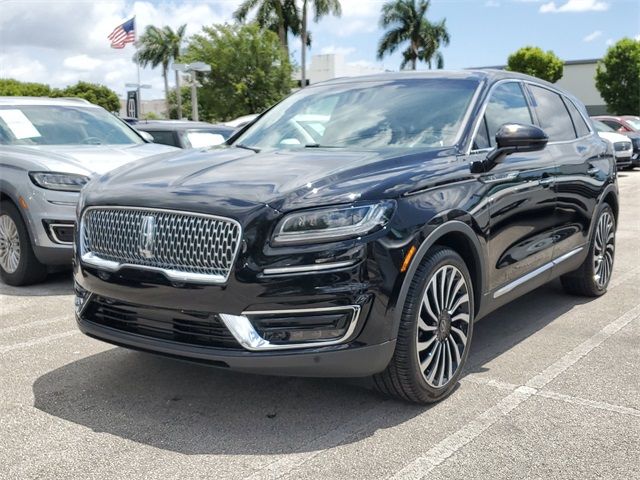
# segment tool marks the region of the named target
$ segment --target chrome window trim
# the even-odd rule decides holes
[[[292,274],[296,274],[313,273],[321,271],[330,270],[348,267],[355,265],[358,260],[353,260],[320,264],[295,266],[276,268],[265,268],[262,273],[266,276],[270,276]]]
[[[350,306],[283,310],[245,311],[241,315],[219,314],[224,324],[241,346],[247,350],[256,352],[263,351],[268,351],[315,348],[336,345],[343,343],[351,337],[355,331],[358,321],[361,309],[360,305],[348,305]],[[344,335],[337,339],[322,341],[281,345],[271,343],[260,336],[250,321],[249,317],[253,315],[285,314],[326,312],[339,311],[348,311],[349,309],[352,313],[351,321]]]
[[[101,205],[87,207],[82,212],[76,234],[79,235],[80,253],[81,263],[112,272],[116,272],[123,268],[130,268],[161,273],[171,281],[215,285],[221,285],[227,282],[235,265],[243,238],[242,225],[236,220],[231,218],[208,214],[178,210],[155,208],[120,206]],[[237,226],[238,230],[238,240],[227,276],[192,273],[150,266],[128,263],[122,263],[104,259],[91,253],[85,253],[84,237],[85,219],[86,214],[94,210],[108,210],[147,211],[191,216],[229,222]]]
[[[509,79],[503,79],[496,82],[491,86],[484,100],[480,110],[478,116],[474,121],[474,126],[467,146],[464,151],[466,155],[473,155],[491,151],[493,148],[472,150],[473,140],[477,134],[481,120],[485,115],[487,106],[493,92],[497,86],[506,83],[520,83],[521,86],[528,85],[532,85],[549,90],[561,96],[563,100],[570,101],[576,108],[578,112],[585,122],[589,130],[589,134],[570,140],[548,142],[547,145],[552,145],[570,143],[574,142],[578,140],[582,140],[594,134],[591,123],[583,114],[583,113],[567,95],[561,91],[549,86],[541,84],[537,82],[525,79],[511,78]],[[534,112],[533,107],[529,104],[530,113],[533,119]],[[523,89],[523,93],[528,103],[527,92]],[[537,116],[534,120],[538,123]]]
[[[493,298],[496,299],[512,291],[516,288],[526,283],[572,257],[582,251],[585,247],[579,247],[553,260],[530,272],[522,276],[494,292]]]

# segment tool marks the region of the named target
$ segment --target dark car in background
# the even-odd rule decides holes
[[[222,144],[231,136],[236,129],[222,125],[216,125],[204,122],[195,122],[179,120],[165,120],[163,121],[140,121],[134,126],[137,130],[149,133],[153,138],[153,142],[178,147],[183,149],[198,148],[204,148]]]
[[[596,134],[584,107],[576,98],[545,81],[507,71],[473,70],[389,74],[337,80],[308,87],[283,100],[222,148],[186,152],[124,168],[95,180],[83,190],[79,213],[75,267],[76,317],[80,329],[88,335],[118,345],[248,372],[308,376],[353,377],[372,376],[378,390],[414,402],[435,402],[447,396],[454,389],[470,350],[475,320],[559,276],[568,293],[599,297],[606,291],[613,269],[618,201],[616,167],[611,148]]]

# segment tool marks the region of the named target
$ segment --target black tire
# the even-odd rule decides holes
[[[455,387],[467,358],[472,338],[474,314],[473,287],[469,273],[464,261],[456,252],[448,248],[437,246],[429,251],[419,266],[412,280],[405,302],[399,328],[395,352],[385,371],[374,376],[373,380],[375,388],[382,393],[415,403],[425,404],[437,402],[449,395]],[[445,282],[446,294],[443,304],[447,303],[448,307],[441,310],[436,321],[431,323],[435,316],[429,314],[423,300],[430,302],[434,297],[432,289],[427,292],[435,275],[436,286],[440,278],[447,278],[447,271],[453,276],[453,281]],[[440,359],[436,350],[442,348],[442,372],[447,371],[447,382],[435,386],[427,380]],[[464,280],[464,289],[454,293],[460,279]],[[468,301],[455,308],[459,301],[467,294]],[[436,326],[436,332],[424,330],[418,324],[432,328]],[[455,319],[467,313],[467,323]],[[462,337],[453,330],[465,333],[467,339],[462,343]],[[419,350],[430,342],[434,342],[432,347]],[[448,371],[448,361],[456,368]],[[449,336],[445,336],[447,332],[447,317],[448,315]],[[430,364],[423,373],[425,363]],[[451,288],[451,282],[455,282],[454,289]],[[432,303],[430,309],[435,310]]]
[[[615,241],[616,223],[615,216],[610,206],[605,202],[600,208],[593,228],[592,237],[590,241],[588,256],[579,268],[561,277],[561,282],[565,292],[575,295],[591,297],[597,297],[602,295],[606,292],[611,276],[615,254]],[[612,223],[611,254],[609,271],[606,280],[601,281],[596,271],[597,267],[598,247],[598,227],[604,218],[609,218]],[[605,246],[605,250],[609,248],[609,242]]]
[[[30,237],[21,215],[13,203],[3,200],[0,204],[0,221],[2,221],[2,216],[8,216],[15,226],[17,231],[20,252],[17,268],[10,271],[3,266],[2,262],[0,262],[0,278],[7,284],[15,286],[24,286],[40,282],[46,277],[47,273],[46,266],[39,262],[35,255],[31,244]]]

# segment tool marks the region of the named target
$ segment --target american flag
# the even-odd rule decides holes
[[[136,34],[135,33],[135,16],[117,27],[113,31],[107,38],[111,41],[111,47],[116,49],[120,49],[124,48],[127,43],[134,43]]]

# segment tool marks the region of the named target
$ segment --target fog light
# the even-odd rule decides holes
[[[301,343],[320,341],[328,341],[342,338],[346,333],[351,321],[352,312],[342,312],[322,314],[307,312],[303,314],[263,314],[250,318],[253,325],[262,338],[274,344]]]

